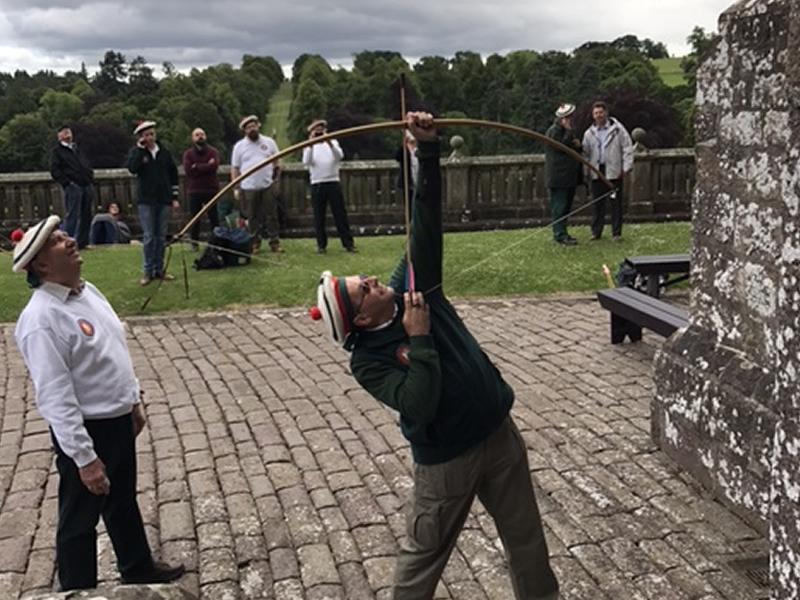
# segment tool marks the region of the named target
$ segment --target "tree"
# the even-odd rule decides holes
[[[54,138],[52,132],[47,125],[37,113],[17,114],[0,129],[0,170],[7,172],[18,172],[45,170],[49,165],[49,149]]]
[[[177,71],[173,63],[169,61],[163,61],[162,64],[162,72],[165,78],[171,78],[176,77]]]
[[[606,72],[613,72],[615,75],[605,78],[601,84],[602,90],[608,90],[618,88],[624,88],[637,91],[643,94],[657,95],[665,85],[656,68],[651,62],[647,61],[630,62],[625,68],[614,68],[610,69],[606,68]]]
[[[692,46],[692,54],[702,57],[710,50],[719,38],[719,35],[713,32],[706,32],[703,27],[695,26],[687,38],[687,42]]]
[[[241,70],[258,80],[268,82],[270,88],[277,89],[285,79],[281,65],[272,57],[264,56],[256,56],[245,54],[242,59]]]
[[[292,69],[292,83],[298,84],[300,80],[305,63],[310,60],[316,60],[326,64],[328,64],[321,55],[305,53],[295,59]]]
[[[111,101],[98,104],[82,119],[82,123],[95,125],[104,124],[125,131],[129,132],[133,131],[135,121],[141,118],[139,110],[136,106],[120,101]]]
[[[425,56],[414,67],[414,73],[419,86],[420,93],[437,112],[442,113],[459,108],[463,105],[462,85],[452,69],[449,60],[440,56]]]
[[[109,96],[114,96],[120,94],[124,88],[125,80],[127,76],[126,60],[123,54],[109,49],[105,54],[103,60],[99,62],[100,70],[95,76],[95,84],[98,89]]]
[[[95,94],[94,90],[91,86],[86,80],[81,78],[77,80],[69,92],[84,101],[85,101],[91,98]]]
[[[305,77],[300,82],[297,98],[291,105],[289,121],[289,136],[293,143],[297,142],[307,137],[306,128],[313,119],[325,117],[327,110],[326,100],[321,88],[313,78]]]
[[[376,68],[382,69],[388,63],[395,61],[402,63],[407,63],[399,52],[393,51],[377,50],[375,51],[364,51],[354,54],[353,69],[358,71],[368,78],[375,73]]]
[[[663,42],[655,42],[648,38],[642,41],[642,51],[644,55],[651,59],[656,59],[669,58],[669,53],[666,46]]]
[[[156,91],[158,87],[158,83],[153,74],[153,69],[149,67],[145,58],[141,56],[137,56],[131,62],[128,70],[129,82],[127,93],[131,95],[145,95],[150,94]]]
[[[715,45],[719,38],[719,34],[705,31],[701,26],[695,26],[687,38],[687,42],[691,45],[692,49],[691,53],[682,59],[681,63],[681,67],[691,88],[694,89],[696,80],[696,72],[699,65],[706,56]]]
[[[636,53],[641,53],[642,49],[642,45],[637,36],[631,34],[620,37],[611,42],[611,47],[618,50],[624,51],[628,51]]]
[[[60,92],[50,89],[45,92],[40,100],[40,114],[50,129],[53,130],[65,124],[70,125],[78,120],[83,113],[84,108],[82,99],[77,96],[67,92]]]
[[[484,67],[480,54],[472,51],[458,51],[451,61],[453,73],[461,83],[463,94],[463,103],[461,108],[468,116],[478,115],[481,108],[481,101],[480,96],[485,88]]]
[[[37,109],[37,103],[34,92],[26,88],[15,79],[9,85],[7,90],[4,96],[0,97],[0,124],[6,123],[16,115],[33,112]]]
[[[82,122],[75,126],[74,130],[75,140],[93,168],[118,168],[124,166],[127,154],[132,144],[130,132],[106,123],[92,123]],[[112,198],[101,198],[102,202]]]
[[[297,97],[300,85],[305,78],[309,78],[315,81],[323,90],[331,86],[335,79],[331,68],[328,62],[318,55],[305,55],[305,59],[297,65],[297,70],[293,79],[295,85],[293,89],[293,98]]]

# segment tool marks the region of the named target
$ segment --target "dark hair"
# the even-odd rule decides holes
[[[602,100],[598,100],[593,103],[592,107],[593,111],[596,108],[601,108],[608,112],[608,108],[606,103]]]
[[[38,274],[34,271],[29,264],[26,270],[26,274],[27,282],[30,288],[37,288],[42,285],[42,281]]]
[[[104,208],[105,212],[109,212],[110,207],[112,204],[116,204],[121,213],[121,206],[119,202],[113,199],[109,200],[107,200],[104,204]]]
[[[67,129],[71,129],[70,125],[66,124],[62,124],[57,130],[57,133],[59,133],[64,130]]]

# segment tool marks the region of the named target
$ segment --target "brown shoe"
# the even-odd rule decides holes
[[[284,253],[285,251],[280,244],[271,244],[270,247],[270,251],[274,253]]]
[[[175,280],[175,276],[165,272],[163,272],[156,276],[164,281],[173,281]]]
[[[139,281],[140,286],[145,287],[145,286],[149,285],[152,280],[152,278],[148,275],[144,275]]]
[[[168,564],[160,561],[154,561],[150,568],[134,573],[121,576],[123,584],[150,584],[167,583],[175,580],[181,577],[185,571],[185,567],[181,564],[174,566]]]

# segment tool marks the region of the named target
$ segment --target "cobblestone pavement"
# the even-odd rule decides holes
[[[403,501],[411,485],[409,451],[392,413],[363,392],[348,374],[346,355],[320,337],[320,328],[299,311],[246,311],[207,316],[130,320],[130,345],[146,397],[149,426],[138,440],[140,503],[152,546],[165,560],[185,562],[189,570],[181,584],[204,598],[389,598],[397,543],[404,533]],[[767,552],[763,538],[722,506],[710,500],[655,449],[649,437],[649,400],[652,388],[651,359],[660,338],[646,333],[644,343],[612,347],[608,342],[608,316],[593,301],[574,299],[459,302],[457,307],[518,394],[513,413],[525,437],[552,556],[566,599],[750,600],[757,596],[725,567],[730,559]],[[0,599],[52,588],[54,573],[54,530],[57,484],[46,426],[38,415],[10,325],[0,327],[0,420]],[[477,502],[437,591],[437,597],[474,600],[513,598],[500,544],[491,519]],[[116,578],[108,537],[100,535],[102,579]]]

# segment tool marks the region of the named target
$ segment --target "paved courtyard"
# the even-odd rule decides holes
[[[255,310],[203,316],[130,320],[130,345],[144,389],[149,426],[138,440],[140,503],[152,546],[165,560],[185,562],[189,570],[181,585],[204,598],[351,599],[389,598],[395,553],[404,531],[403,503],[411,485],[409,449],[398,428],[395,414],[364,393],[349,375],[346,355],[321,337],[321,328],[302,312]],[[752,600],[761,596],[725,564],[732,559],[767,553],[767,546],[760,534],[711,499],[655,449],[649,437],[649,402],[653,387],[651,360],[662,339],[646,332],[643,344],[610,346],[607,314],[588,298],[459,302],[457,308],[517,392],[513,413],[526,440],[551,554],[566,600],[711,599]],[[46,426],[35,409],[31,388],[13,340],[13,326],[0,326],[0,600],[52,588],[54,575],[54,530],[57,484]],[[500,543],[490,519],[477,501],[438,589],[437,597],[470,600],[513,598]],[[100,537],[102,578],[112,581],[116,576],[108,537]]]

